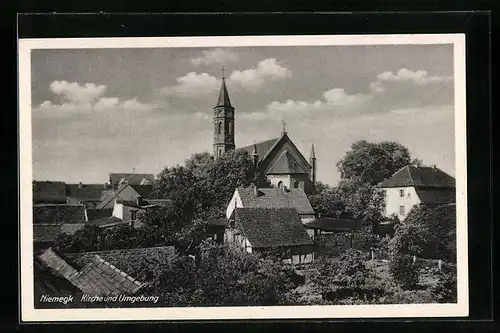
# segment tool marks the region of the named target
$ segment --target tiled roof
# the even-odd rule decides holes
[[[419,167],[410,165],[404,167],[396,172],[389,178],[378,185],[380,187],[405,187],[409,186],[422,187],[442,187],[455,188],[455,179],[438,168],[432,167]]]
[[[96,255],[79,271],[72,266],[64,259],[50,248],[38,257],[49,267],[58,274],[66,279],[83,292],[92,295],[105,295],[132,294],[138,291],[144,284],[132,277],[101,258],[100,256]]]
[[[72,223],[68,224],[33,224],[33,242],[50,242],[54,241],[57,236],[63,233],[70,235],[74,234],[77,231],[83,228],[85,224],[83,223]]]
[[[112,202],[116,195],[120,190],[124,188],[125,187],[121,187],[116,193],[113,189],[106,190],[101,193],[100,202],[97,206],[97,209],[104,209]]]
[[[90,225],[100,226],[101,227],[114,225],[123,222],[123,220],[117,217],[111,216],[109,217],[104,217],[91,220],[88,221],[87,224]]]
[[[33,223],[36,224],[40,223],[44,224],[48,224],[52,223],[54,224],[73,223],[82,223],[86,222],[86,213],[84,205],[51,204],[37,204],[33,206]]]
[[[319,218],[312,221],[304,225],[305,228],[310,229],[318,229],[328,231],[348,231],[357,229],[362,226],[362,222],[359,220],[343,218],[337,218],[325,217],[323,218]]]
[[[267,208],[295,208],[299,214],[314,214],[314,211],[305,193],[302,189],[265,188],[258,188],[258,196],[255,195],[255,189],[251,186],[247,188],[238,188],[237,190],[241,199],[243,207],[248,208],[254,207]]]
[[[66,191],[67,196],[78,199],[83,201],[88,200],[94,200],[96,201],[100,199],[102,193],[105,189],[104,184],[66,184]]]
[[[130,184],[130,185],[142,198],[146,198],[150,195],[153,190],[153,186],[151,185],[142,185]]]
[[[451,188],[441,188],[443,189],[434,188],[430,189],[426,188],[420,188],[416,187],[416,192],[421,202],[425,204],[427,203],[434,204],[442,204],[455,203],[456,196],[455,189]]]
[[[284,150],[276,161],[267,172],[269,174],[307,174],[299,165],[297,161],[293,158],[289,152]]]
[[[138,173],[110,173],[109,176],[111,184],[119,184],[122,179],[125,179],[128,183],[129,184],[136,185],[140,185],[143,180],[146,179],[152,185],[156,177],[152,174]]]
[[[280,141],[281,137],[277,137],[279,138],[275,138],[257,143],[256,142],[255,146],[257,149],[257,153],[259,158],[259,162],[263,160],[275,145]],[[244,151],[248,152],[249,155],[252,156],[254,149],[254,144],[248,146],[246,146],[236,149],[238,151]]]
[[[93,295],[108,295],[133,294],[139,290],[144,284],[142,283],[104,260],[97,255],[95,255],[92,261],[83,268],[72,280],[75,285],[85,293]]]
[[[53,272],[51,268],[46,265],[41,259],[34,255],[33,261],[34,267],[34,290],[36,295],[44,295],[42,294],[53,296],[66,296],[69,294],[75,294],[81,292],[78,288],[73,285],[67,280],[61,276]],[[35,297],[35,301],[38,299]]]
[[[144,264],[157,267],[161,270],[161,266],[169,263],[176,255],[174,246],[164,246],[162,247],[156,247],[132,249],[127,249],[107,251],[74,253],[68,253],[64,255],[67,261],[75,267],[84,267],[94,260],[96,255],[105,260],[109,263],[123,270],[129,271],[140,272]],[[147,276],[137,276],[135,277],[143,281],[147,281]]]
[[[34,203],[66,203],[66,186],[65,182],[55,181],[33,181],[33,197]]]
[[[254,248],[265,248],[290,246],[311,245],[312,241],[305,230],[295,209],[287,208],[236,208],[235,222],[236,226],[249,241]]]
[[[113,208],[108,208],[104,209],[87,209],[87,215],[89,223],[92,220],[104,218],[111,217],[113,212]]]

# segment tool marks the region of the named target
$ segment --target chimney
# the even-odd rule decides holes
[[[139,208],[142,204],[142,198],[143,197],[139,196],[136,198],[136,203],[138,207],[139,205]]]
[[[79,182],[78,184],[78,188],[81,189],[83,188],[83,186],[82,182]]]
[[[437,170],[437,166],[435,165],[436,164],[432,165],[432,168],[435,170]]]

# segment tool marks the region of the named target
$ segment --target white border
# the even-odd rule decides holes
[[[54,321],[177,320],[258,319],[369,318],[423,317],[453,317],[468,316],[468,283],[466,143],[465,34],[418,34],[416,35],[352,35],[276,36],[190,37],[140,38],[81,38],[59,39],[20,39],[18,47],[19,91],[20,204],[21,266],[21,321],[26,322],[39,321],[43,322]],[[454,44],[455,106],[455,139],[457,206],[457,238],[458,302],[454,304],[355,305],[347,306],[212,307],[194,308],[141,308],[85,309],[35,309],[34,305],[32,208],[32,148],[31,125],[31,72],[30,53],[32,49],[120,48],[198,47],[223,47],[325,45],[354,45],[441,44]]]

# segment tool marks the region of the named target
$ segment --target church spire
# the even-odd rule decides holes
[[[224,67],[221,68],[222,76],[222,82],[216,106],[226,106],[231,107],[231,105],[225,81],[224,71],[225,71]]]
[[[286,123],[284,120],[282,124],[283,128],[282,126],[282,131],[281,135],[283,136],[287,135],[286,127]]]
[[[314,159],[316,158],[315,153],[314,144],[312,144],[310,156],[310,159]]]
[[[309,157],[309,162],[311,166],[311,170],[310,177],[312,184],[315,185],[316,181],[316,158],[315,153],[314,144],[312,144],[311,148],[310,159]]]

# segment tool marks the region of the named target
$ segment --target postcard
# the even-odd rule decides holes
[[[19,39],[20,254],[21,318],[23,322],[267,319],[305,319],[463,317],[468,315],[468,288],[465,54],[464,34],[407,35],[342,35]]]

